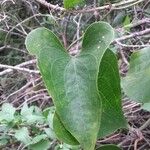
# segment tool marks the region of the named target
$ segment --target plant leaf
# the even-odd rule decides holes
[[[117,13],[119,14],[116,15],[116,18],[115,16],[112,22],[112,26],[114,27],[117,27],[121,25],[122,25],[123,22],[126,16],[126,12],[125,11],[121,11]]]
[[[145,103],[149,103],[150,101],[150,58],[150,46],[132,54],[131,56],[130,63],[130,67],[126,77],[122,79],[122,86],[124,90],[124,91],[127,95],[128,96],[132,99],[143,104]]]
[[[48,137],[49,138],[53,140],[54,139],[56,139],[56,136],[53,130],[54,129],[48,128],[44,128],[44,130]]]
[[[42,114],[39,109],[38,107],[34,106],[28,107],[27,103],[24,103],[23,108],[22,106],[21,113],[22,119],[28,123],[28,124],[32,124],[38,122],[43,122],[43,118],[44,118],[42,115]]]
[[[112,51],[108,49],[105,53],[103,57],[99,68],[98,83],[99,91],[102,98],[102,115],[101,124],[98,137],[103,137],[109,134],[110,134],[119,128],[126,128],[127,126],[127,124],[123,114],[121,103],[121,93],[120,78],[118,66],[117,59],[115,55]]]
[[[141,108],[147,111],[150,111],[150,103],[144,103]]]
[[[32,145],[30,144],[35,144],[41,141],[41,140],[45,140],[47,137],[47,135],[45,134],[40,134],[42,135],[38,135],[32,139],[32,141],[28,144]]]
[[[0,137],[0,149],[2,145],[3,146],[7,144],[8,142],[8,140],[4,138],[2,140]]]
[[[63,3],[64,1],[64,6],[66,9],[73,8],[78,5],[83,4],[84,4],[84,0],[64,0]]]
[[[37,143],[29,146],[30,149],[33,150],[48,150],[51,144],[48,140],[44,139],[46,140],[41,140]]]
[[[4,103],[2,106],[2,110],[0,112],[0,121],[5,120],[8,122],[10,122],[15,119],[14,115],[16,110],[12,105],[8,103]]]
[[[49,111],[47,118],[47,120],[49,127],[53,129],[53,121],[54,115],[55,113],[54,108],[51,108]]]
[[[124,20],[123,25],[125,29],[129,32],[130,32],[130,27],[128,25],[130,24],[131,20],[130,16],[128,15],[127,15]]]
[[[29,132],[27,128],[25,127],[20,128],[22,129],[16,130],[15,137],[18,141],[20,141],[26,145],[28,145],[30,143],[31,139],[30,135],[29,137]]]
[[[102,146],[95,150],[122,150],[120,148],[115,145],[111,144],[106,145]]]
[[[33,31],[27,36],[26,43],[27,48],[31,54],[35,54],[38,59],[38,65],[48,90],[53,99],[54,103],[56,107],[56,112],[61,120],[64,126],[79,142],[85,150],[92,150],[94,149],[97,136],[99,130],[100,120],[99,114],[101,113],[101,100],[99,96],[97,84],[97,80],[100,62],[103,55],[106,50],[114,38],[114,32],[112,28],[109,24],[102,22],[98,22],[91,25],[87,30],[84,36],[82,50],[79,55],[72,57],[68,54],[56,36],[50,31],[44,28],[39,28]]]
[[[65,143],[63,143],[63,147],[68,148],[70,150],[81,150],[81,149],[79,145],[69,145]]]
[[[53,126],[55,133],[59,139],[59,140],[63,140],[62,141],[71,145],[79,145],[79,143],[71,134],[67,129],[66,131],[66,129],[60,120],[57,114],[55,112],[54,118],[53,122],[54,120],[54,126]]]

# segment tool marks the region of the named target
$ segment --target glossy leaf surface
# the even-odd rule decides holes
[[[102,22],[91,24],[87,30],[84,36],[82,50],[79,55],[73,57],[68,54],[56,36],[50,31],[44,28],[39,28],[33,31],[27,36],[26,43],[27,48],[31,53],[36,55],[38,59],[38,64],[45,83],[49,92],[53,99],[54,103],[56,107],[56,111],[60,119],[64,126],[75,138],[81,145],[85,150],[93,150],[95,145],[100,124],[101,106],[101,99],[99,95],[97,84],[98,74],[99,70],[99,66],[102,57],[109,45],[112,41],[114,37],[114,33],[112,28],[109,24]]]

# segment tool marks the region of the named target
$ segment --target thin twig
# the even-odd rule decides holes
[[[144,30],[143,31],[135,32],[129,35],[123,36],[119,38],[115,39],[115,42],[119,41],[123,41],[128,39],[133,38],[137,36],[142,36],[148,34],[150,34],[150,28]]]
[[[124,44],[119,41],[116,40],[116,43],[121,46],[123,47],[134,48],[141,48],[150,47],[150,45],[146,44],[140,45],[130,45]]]
[[[7,44],[7,39],[9,35],[16,27],[20,26],[24,23],[35,17],[39,16],[43,16],[41,17],[46,16],[48,15],[39,13],[37,14],[32,15],[34,16],[29,17],[24,20],[20,22],[16,25],[10,30],[8,32],[6,36],[5,37],[4,45],[6,46],[7,45],[6,42]]]
[[[124,28],[133,28],[140,25],[147,23],[150,23],[150,18],[143,18],[145,19],[135,22],[134,22],[130,24],[124,26]]]
[[[26,68],[22,68],[17,66],[13,66],[2,64],[0,64],[0,68],[12,69],[15,70],[28,73],[32,74],[30,73],[39,74],[39,71],[31,70]]]
[[[76,36],[77,41],[78,41],[76,45],[76,49],[70,53],[72,53],[72,54],[76,53],[75,54],[79,51],[79,46],[80,32],[80,26],[82,15],[81,13],[80,16],[78,13],[74,18],[73,20],[76,24],[77,25]],[[76,18],[79,16],[78,21],[76,21]]]
[[[22,68],[23,67],[36,63],[36,59],[32,60],[31,60],[20,64],[15,66],[11,66],[5,65],[0,64],[0,68],[7,68],[7,69],[1,72],[0,71],[0,76],[4,75],[8,73],[11,73],[14,69],[17,70],[24,71],[22,70],[26,69],[24,70],[27,71],[29,74],[29,72],[32,73],[39,73],[39,71],[30,70],[25,68]],[[21,67],[21,70],[20,69]]]
[[[67,10],[64,8],[57,5],[54,5],[45,1],[46,0],[35,0],[38,2],[48,8],[55,10],[59,10],[65,12],[81,13],[88,13],[97,11],[102,10],[109,9],[110,7],[110,5],[106,5],[99,7],[87,9],[87,8],[80,10]],[[117,3],[111,5],[111,9],[113,10],[124,9],[128,7],[130,7],[137,4],[142,2],[146,0],[126,0],[128,1],[124,1]]]
[[[51,9],[55,10],[66,11],[66,9],[62,7],[57,6],[59,5],[54,5],[45,1],[46,0],[35,0],[44,6]]]

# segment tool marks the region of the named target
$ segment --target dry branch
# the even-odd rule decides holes
[[[142,2],[146,0],[129,0],[113,4],[110,5],[110,4],[105,5],[100,7],[88,8],[87,10],[87,8],[80,10],[67,10],[64,8],[57,5],[54,5],[45,1],[46,0],[35,0],[38,2],[48,8],[55,10],[59,10],[65,12],[81,13],[88,13],[97,11],[102,10],[109,9],[113,10],[124,9],[132,6]]]
[[[129,35],[123,36],[114,40],[117,42],[118,41],[123,41],[128,39],[133,38],[137,36],[144,36],[142,35],[150,34],[150,28],[144,30],[143,31],[135,32]]]
[[[15,66],[11,66],[2,64],[0,64],[0,68],[6,68],[6,70],[5,70],[1,72],[0,71],[0,76],[4,75],[13,71],[14,70],[22,71],[23,72],[30,73],[39,74],[39,71],[31,70],[23,67],[36,63],[36,59],[33,60],[31,60],[20,64]]]

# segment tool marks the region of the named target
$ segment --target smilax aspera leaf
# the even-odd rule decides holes
[[[98,134],[98,138],[101,138],[106,136],[112,133],[118,129],[121,128],[125,128],[127,127],[127,123],[124,117],[121,104],[121,91],[120,80],[118,64],[117,58],[116,56],[111,50],[107,49],[102,58],[99,69],[98,78],[98,89],[101,96],[102,104],[102,113],[101,117],[99,133]],[[59,138],[61,140],[68,144],[73,145],[79,144],[73,136],[68,132],[60,121],[60,120],[56,114],[54,117],[54,121],[55,125],[54,128],[55,132]]]
[[[55,35],[49,30],[45,28],[39,28],[34,30],[27,36],[26,41],[26,46],[30,53],[37,56],[38,64],[41,73],[48,90],[49,94],[52,96],[54,104],[56,108],[56,113],[59,118],[54,118],[54,129],[56,123],[63,127],[68,131],[67,137],[70,135],[71,139],[75,142],[74,145],[80,143],[84,150],[93,150],[95,146],[96,139],[99,131],[102,111],[102,99],[100,95],[97,83],[98,79],[99,67],[102,58],[106,50],[114,38],[114,32],[112,28],[109,24],[102,22],[98,22],[91,25],[86,31],[83,40],[81,53],[75,56],[70,56],[66,51],[61,43]]]

